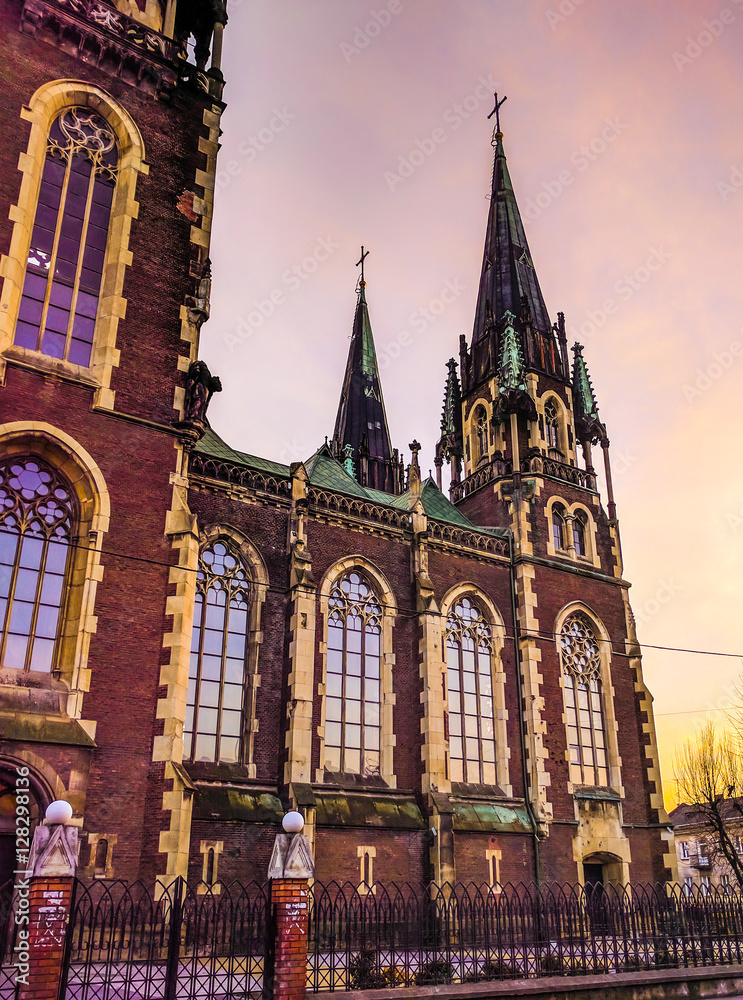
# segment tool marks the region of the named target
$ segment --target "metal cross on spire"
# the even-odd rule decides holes
[[[505,95],[502,100],[499,102],[497,92],[494,93],[495,105],[488,117],[488,121],[494,114],[496,117],[496,123],[493,138],[501,132],[500,121],[500,109],[507,99]]]
[[[355,266],[361,266],[361,281],[365,282],[364,269],[365,258],[369,256],[369,251],[364,252],[364,247],[362,244],[361,249],[361,257]]]

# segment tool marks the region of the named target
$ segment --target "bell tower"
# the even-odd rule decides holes
[[[173,635],[191,612],[200,534],[185,493],[189,453],[206,428],[205,409],[219,383],[197,359],[202,327],[209,317],[211,274],[209,252],[224,80],[221,69],[222,35],[227,20],[224,0],[5,0],[0,10],[0,59],[4,68],[0,164],[0,458],[2,486],[22,506],[35,489],[43,497],[53,483],[66,513],[46,542],[55,556],[55,590],[49,590],[50,557],[30,570],[39,587],[22,593],[11,570],[0,629],[0,722],[4,760],[31,762],[41,817],[48,796],[67,797],[83,827],[81,866],[85,870],[97,841],[108,844],[107,872],[137,871],[165,878],[185,873],[191,798],[180,772],[189,652]],[[22,554],[27,533],[52,532],[43,523],[16,518],[2,527]]]

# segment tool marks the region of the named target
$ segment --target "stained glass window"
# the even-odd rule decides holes
[[[353,570],[338,580],[332,589],[329,600],[325,711],[325,767],[328,771],[367,775],[380,775],[381,700],[381,629],[382,607],[370,583],[359,571]]]
[[[585,785],[608,785],[608,770],[601,679],[601,654],[595,630],[585,615],[577,613],[567,617],[560,634],[560,650],[562,665],[571,779]]]
[[[51,127],[28,258],[25,279],[15,335],[15,344],[85,367],[90,365],[93,340],[117,170],[118,152],[114,133],[104,118],[89,108],[73,107],[62,112]]]
[[[0,462],[0,619],[2,623],[1,662],[4,668],[49,672],[53,669],[66,583],[70,548],[75,522],[75,504],[69,487],[57,472],[37,458],[27,457]]]
[[[492,630],[475,601],[467,596],[458,601],[448,616],[446,630],[450,772],[453,781],[496,785],[496,751],[492,669],[493,647]]]
[[[238,556],[225,541],[217,541],[202,549],[199,565],[193,627],[186,718],[184,729],[184,760],[236,763],[241,759],[243,729],[250,586],[248,574]]]

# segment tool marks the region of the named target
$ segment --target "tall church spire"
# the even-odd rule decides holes
[[[392,449],[383,398],[374,343],[365,292],[366,280],[359,281],[359,291],[347,364],[335,426],[332,451],[343,460],[351,456],[358,480],[362,485],[393,493],[401,492],[400,470],[402,466],[397,452]]]
[[[543,333],[551,332],[551,325],[535,271],[509,173],[504,150],[502,132],[496,131],[492,140],[495,148],[491,198],[487,226],[482,269],[473,334],[473,344],[485,337],[489,329],[500,320],[507,311],[518,317],[527,309],[533,326]]]

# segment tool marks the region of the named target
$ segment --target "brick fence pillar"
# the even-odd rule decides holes
[[[297,812],[290,812],[284,818],[283,825],[291,834],[279,834],[276,838],[270,863],[268,876],[271,881],[271,928],[274,938],[268,951],[265,972],[264,997],[276,1000],[304,1000],[306,988],[309,918],[308,880],[314,876],[314,864],[308,839],[300,832],[303,827],[303,818]]]
[[[17,978],[18,1000],[57,1000],[61,982],[67,930],[71,908],[78,849],[77,828],[53,820],[61,815],[71,817],[72,810],[64,803],[53,803],[46,812],[51,817],[35,830],[30,856],[27,877],[17,884],[18,913],[28,915],[28,922],[19,925],[18,940],[27,944],[27,963],[19,961]]]
[[[271,903],[275,929],[273,996],[274,1000],[301,1000],[305,997],[308,943],[308,880],[299,878],[272,879],[271,888]]]

